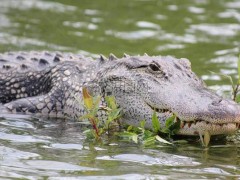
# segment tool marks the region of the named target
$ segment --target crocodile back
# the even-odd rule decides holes
[[[52,81],[53,75],[53,69],[58,66],[63,67],[69,63],[76,65],[80,71],[87,66],[93,62],[91,58],[87,58],[82,55],[73,55],[70,53],[44,52],[30,51],[32,52],[11,52],[0,54],[0,103],[7,103],[14,100],[22,98],[30,97],[43,94],[49,92],[53,85]]]
[[[9,73],[14,71],[16,74],[16,71],[20,73],[32,71],[33,72],[41,71],[49,67],[52,67],[64,61],[75,61],[76,59],[76,63],[80,61],[77,60],[79,60],[83,61],[87,59],[82,55],[73,55],[69,53],[48,52],[42,52],[33,51],[29,52],[9,52],[2,54],[0,54],[0,74]]]

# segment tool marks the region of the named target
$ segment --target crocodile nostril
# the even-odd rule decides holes
[[[221,99],[219,99],[214,101],[213,100],[212,105],[216,106],[220,105],[221,101],[223,100]]]

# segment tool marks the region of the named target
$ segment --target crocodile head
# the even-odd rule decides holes
[[[164,126],[166,119],[174,113],[177,117],[176,120],[181,122],[181,127],[178,134],[183,135],[196,135],[203,134],[207,130],[211,135],[226,134],[234,132],[240,127],[240,106],[231,100],[224,99],[213,92],[206,87],[202,80],[197,77],[191,70],[191,65],[188,59],[177,59],[169,56],[165,57],[158,56],[152,57],[145,55],[143,56],[126,57],[109,62],[105,64],[98,74],[99,83],[103,92],[107,95],[115,95],[117,102],[124,112],[123,122],[129,124],[138,125],[141,120],[145,119],[147,128],[151,128],[151,117],[154,109],[156,110],[160,123]]]

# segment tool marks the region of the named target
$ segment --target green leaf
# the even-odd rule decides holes
[[[90,113],[87,114],[80,117],[79,116],[79,120],[88,119],[93,118],[95,116]]]
[[[83,87],[82,90],[82,92],[84,103],[87,108],[88,109],[92,109],[93,105],[93,98],[89,93],[86,87]]]
[[[120,115],[120,109],[114,109],[116,110],[112,110],[108,115],[108,118],[104,125],[106,129],[108,129],[110,124],[111,123],[115,120],[119,118],[120,117],[119,113]]]
[[[152,124],[154,132],[156,132],[160,131],[160,123],[158,118],[157,115],[156,111],[154,110],[152,117]]]
[[[115,119],[119,118],[120,113],[121,109],[113,109],[113,110],[109,112],[108,117],[109,121],[115,120]]]
[[[155,136],[156,140],[157,140],[162,143],[169,144],[173,144],[169,142],[157,135]]]
[[[104,133],[104,129],[102,128],[97,129],[99,130],[99,135],[102,135]]]
[[[155,136],[151,137],[150,137],[143,141],[143,145],[146,146],[147,146],[155,144]]]
[[[127,138],[131,139],[132,136],[137,135],[136,133],[124,131],[125,132],[121,132],[117,134],[118,136],[123,138]]]
[[[172,134],[173,135],[175,134],[180,130],[181,120],[178,120],[171,126],[170,130],[171,128]]]
[[[82,132],[85,134],[88,133],[92,130],[90,129],[88,129]]]
[[[136,134],[132,136],[132,139],[137,145],[138,141],[138,135]]]
[[[129,125],[131,126],[128,126],[127,130],[128,132],[132,130],[133,128],[133,126]]]
[[[91,112],[95,115],[97,115],[98,109],[99,111],[99,106],[101,98],[101,96],[96,96],[98,97],[94,97],[93,100],[93,109],[92,107]]]
[[[166,123],[165,124],[166,128],[170,128],[174,123],[174,121],[176,117],[175,115],[170,116],[172,117],[167,118]]]
[[[131,140],[136,143],[138,143],[138,134],[130,132],[124,131],[125,132],[117,133],[118,136],[124,139]]]
[[[144,135],[143,139],[145,139],[146,141],[146,139],[155,135],[156,134],[148,130],[146,130],[144,131]]]
[[[106,96],[105,99],[109,108],[113,109],[117,109],[116,101],[115,100],[114,96]]]
[[[83,132],[85,135],[86,133],[87,139],[95,139],[95,132],[91,129],[89,129]]]
[[[141,120],[143,121],[140,121],[140,126],[143,130],[145,127],[146,121],[145,120]]]
[[[160,133],[161,132],[169,135],[171,135],[171,130],[165,127],[166,128],[161,129]]]

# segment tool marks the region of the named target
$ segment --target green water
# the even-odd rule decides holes
[[[96,1],[84,0],[0,0],[0,52],[31,50],[66,51],[76,53],[82,53],[88,56],[107,55],[113,53],[120,57],[125,53],[132,55],[147,53],[151,55],[170,55],[191,59],[193,70],[205,80],[207,84],[219,94],[223,94],[231,89],[228,80],[209,71],[231,75],[235,80],[237,73],[237,57],[239,53],[240,37],[240,2],[236,0],[220,0],[216,1],[200,0],[134,0],[130,1],[124,0],[100,0]],[[26,116],[14,116],[0,118],[0,178],[7,179],[139,179],[240,179],[240,162],[239,141],[233,142],[222,140],[214,140],[208,149],[202,148],[199,142],[191,141],[187,143],[173,146],[159,146],[147,148],[131,143],[123,142],[113,138],[106,140],[103,144],[93,145],[83,136],[81,125],[75,122],[65,122],[53,120],[36,119]]]

